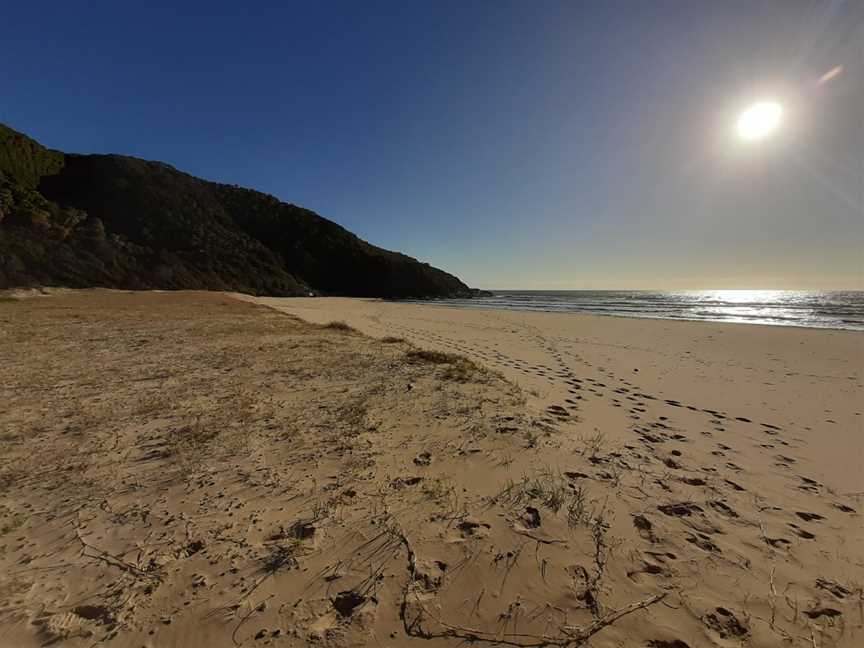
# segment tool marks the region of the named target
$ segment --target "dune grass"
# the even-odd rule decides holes
[[[469,360],[459,355],[443,352],[418,349],[412,349],[405,354],[410,361],[417,362],[425,362],[435,364],[455,364],[463,362],[474,364]]]
[[[352,327],[344,321],[332,321],[328,323],[323,325],[323,328],[331,330],[338,331],[346,333],[355,333],[358,331]]]
[[[486,370],[480,367],[470,360],[462,356],[445,352],[416,349],[411,349],[405,355],[411,363],[425,363],[442,366],[443,370],[438,376],[444,380],[465,383],[486,375]]]

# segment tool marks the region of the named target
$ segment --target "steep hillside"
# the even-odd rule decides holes
[[[5,174],[9,180],[28,188],[34,188],[43,176],[58,172],[63,166],[63,153],[46,149],[37,142],[24,135],[13,130],[0,122],[0,176]]]
[[[0,287],[37,285],[100,286],[117,288],[214,289],[273,295],[330,294],[400,298],[469,295],[469,289],[455,277],[404,255],[377,248],[315,213],[252,190],[205,181],[178,171],[167,164],[114,155],[73,155],[50,151],[28,137],[0,125]]]

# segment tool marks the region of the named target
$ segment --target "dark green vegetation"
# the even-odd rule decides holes
[[[228,290],[267,295],[303,295],[308,293],[392,298],[470,296],[473,292],[456,277],[407,256],[372,246],[338,225],[307,210],[253,190],[205,181],[180,172],[167,164],[114,155],[73,155],[50,150],[0,123],[0,288],[45,285],[79,287],[97,286],[130,289],[197,289]]]
[[[411,349],[406,354],[407,359],[413,364],[425,363],[442,366],[444,370],[439,374],[442,379],[459,382],[485,381],[492,372],[477,365],[472,361],[462,356],[444,352],[420,349]]]
[[[323,325],[323,328],[338,331],[349,333],[356,333],[356,330],[344,321],[333,321]]]
[[[408,351],[406,355],[410,361],[419,362],[426,362],[434,364],[455,364],[465,360],[464,357],[454,354],[439,351],[423,350],[419,349]]]

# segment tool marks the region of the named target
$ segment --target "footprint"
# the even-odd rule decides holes
[[[663,461],[664,465],[665,465],[670,468],[675,469],[680,469],[681,465],[673,459],[671,458],[665,458]]]
[[[737,637],[740,638],[749,634],[749,629],[730,611],[722,607],[716,607],[714,613],[707,614],[703,619],[706,625],[718,633],[721,638]]]
[[[840,599],[844,599],[851,594],[851,591],[839,584],[835,582],[820,578],[817,578],[816,582],[816,586],[818,589],[822,589],[829,592],[836,597]]]
[[[708,505],[710,506],[722,514],[734,518],[738,518],[739,516],[737,512],[733,509],[724,503],[720,501],[716,500],[708,501]]]
[[[682,517],[688,517],[698,512],[699,513],[703,512],[703,509],[696,504],[691,502],[681,502],[664,505],[660,505],[657,507],[659,511],[669,516]]]
[[[804,612],[805,615],[811,619],[816,619],[823,616],[827,617],[832,618],[839,616],[842,614],[839,610],[833,608],[823,607],[815,608]]]
[[[564,407],[557,405],[549,405],[546,409],[549,413],[559,417],[569,417],[570,415],[568,411]]]
[[[790,541],[784,538],[780,537],[776,538],[772,538],[765,536],[764,539],[768,544],[775,548],[784,548],[790,545],[791,543]]]
[[[788,523],[790,527],[792,527],[798,537],[805,539],[812,540],[816,538],[816,536],[810,532],[803,529],[799,527],[793,523]]]
[[[527,528],[538,528],[541,524],[541,519],[539,511],[537,508],[528,505],[525,509],[521,519]]]
[[[332,600],[332,605],[343,618],[350,617],[356,608],[362,605],[368,599],[356,592],[350,590],[338,593]]]
[[[686,484],[693,486],[702,486],[706,485],[706,481],[704,479],[698,478],[684,477],[680,477],[680,481]]]
[[[589,479],[590,475],[581,472],[569,471],[568,472],[564,472],[564,474],[567,478],[572,480],[581,479]]]
[[[414,476],[408,476],[410,477],[398,478],[394,479],[391,483],[391,487],[398,490],[406,486],[412,486],[420,483],[423,479],[422,477]]]
[[[457,527],[464,538],[473,537],[478,537],[483,534],[484,530],[491,529],[490,525],[476,520],[472,518],[466,518],[457,524]]]
[[[665,575],[666,571],[660,566],[643,560],[642,568],[627,572],[627,577],[636,582],[640,581],[639,574],[660,575]]]
[[[653,542],[655,541],[655,537],[653,533],[653,524],[645,516],[637,514],[633,514],[633,525],[638,530],[639,534],[642,538]]]
[[[413,461],[416,465],[423,466],[429,466],[431,463],[431,454],[428,452],[423,452],[413,459]]]
[[[663,553],[651,551],[646,551],[645,553],[651,556],[660,562],[664,563],[668,560],[675,560],[678,558],[674,553],[668,552]]]
[[[695,535],[691,535],[686,538],[687,541],[704,550],[713,553],[722,553],[720,549],[711,539],[707,534],[702,533],[698,533]]]

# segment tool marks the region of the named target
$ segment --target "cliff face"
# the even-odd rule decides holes
[[[77,155],[48,150],[30,138],[0,124],[0,287],[47,285],[90,286],[136,289],[215,289],[279,296],[314,293],[394,298],[468,296],[471,291],[458,278],[405,255],[375,247],[336,224],[312,212],[252,190],[205,181],[178,171],[167,164],[114,155]]]

